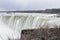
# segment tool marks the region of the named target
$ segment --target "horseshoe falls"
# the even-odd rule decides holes
[[[1,26],[0,30],[2,30],[0,31],[0,35],[5,37],[0,38],[0,39],[5,39],[8,40],[8,38],[10,38],[10,39],[18,39],[21,38],[21,31],[26,29],[39,29],[39,28],[46,28],[48,26],[48,28],[54,28],[56,26],[59,28],[60,25],[60,18],[56,16],[58,16],[58,14],[44,14],[44,13],[43,14],[42,13],[11,13],[11,14],[7,14],[6,12],[5,14],[2,13],[0,14],[0,26]],[[6,34],[5,36],[4,34]],[[1,31],[3,31],[1,32]],[[8,36],[6,37],[6,36]],[[9,37],[7,38],[7,37]],[[1,29],[2,28],[2,29]]]

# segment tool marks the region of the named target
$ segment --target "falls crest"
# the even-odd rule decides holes
[[[1,19],[3,22],[4,23],[10,27],[14,30],[20,31],[21,30],[26,29],[30,29],[39,28],[45,26],[46,23],[50,21],[54,22],[52,21],[55,20],[57,22],[60,18],[54,17],[49,17],[51,16],[47,17],[35,16],[30,16],[32,15],[28,16],[2,16]],[[59,20],[59,22],[60,22],[60,21]]]

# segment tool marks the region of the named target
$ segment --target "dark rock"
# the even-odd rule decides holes
[[[26,30],[22,30],[21,40],[60,40],[60,28],[51,28],[49,29],[38,29]]]

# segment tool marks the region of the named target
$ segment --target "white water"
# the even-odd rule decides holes
[[[18,32],[11,29],[8,25],[6,25],[1,21],[1,19],[0,19],[0,40],[8,40],[10,38],[10,39],[16,39],[19,38],[19,33]],[[1,17],[0,17],[1,18]]]
[[[1,14],[0,19],[0,27],[1,25],[0,30],[0,35],[2,35],[2,36],[6,34],[9,38],[13,39],[14,38],[15,39],[19,37],[21,37],[21,31],[25,29],[37,29],[43,27],[41,28],[46,28],[48,26],[50,28],[54,28],[55,26],[59,27],[60,25],[60,18],[55,17],[58,15],[54,14],[41,14],[37,13],[37,14],[32,13],[34,14],[30,13],[29,14],[27,13],[20,14],[22,13],[18,14],[18,13],[15,14],[7,14],[2,16]],[[4,40],[6,39],[7,40],[7,37],[3,37]],[[15,36],[12,36],[13,35]]]

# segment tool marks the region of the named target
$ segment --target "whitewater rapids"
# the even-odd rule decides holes
[[[13,39],[20,39],[21,37],[21,31],[25,29],[37,29],[43,27],[41,28],[46,28],[48,25],[48,28],[51,28],[58,27],[59,29],[60,25],[60,18],[57,17],[57,14],[42,14],[38,13],[40,14],[36,14],[32,13],[34,14],[31,13],[27,14],[29,13],[25,13],[21,14],[23,13],[18,14],[20,13],[16,13],[14,14],[10,15],[12,14],[5,14],[7,15],[3,14],[3,16],[1,13],[0,18],[0,39],[3,40],[8,40],[8,38]]]

